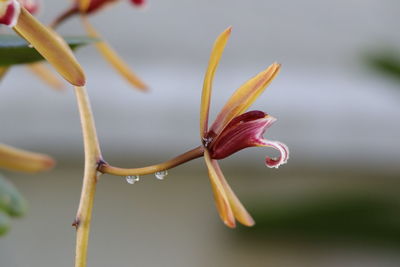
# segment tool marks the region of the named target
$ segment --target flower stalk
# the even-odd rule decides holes
[[[77,99],[81,122],[83,134],[85,161],[83,184],[80,202],[76,218],[73,224],[76,228],[77,232],[76,243],[76,250],[75,267],[85,267],[87,260],[87,253],[90,229],[90,225],[98,176],[97,168],[99,163],[101,160],[101,153],[93,117],[89,100],[85,87],[75,87],[75,91]]]
[[[170,169],[189,161],[203,156],[204,152],[204,147],[200,146],[193,149],[174,158],[159,164],[151,165],[146,167],[134,168],[121,168],[112,166],[104,162],[99,164],[98,171],[103,173],[120,176],[143,175],[149,174]]]

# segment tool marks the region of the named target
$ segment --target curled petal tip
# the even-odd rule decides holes
[[[266,157],[265,163],[267,167],[272,168],[279,168],[280,165],[286,164],[289,158],[289,151],[288,147],[284,144],[279,142],[265,140],[265,146],[272,147],[276,149],[280,152],[280,156],[276,158]]]

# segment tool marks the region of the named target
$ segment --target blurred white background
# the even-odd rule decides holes
[[[372,169],[369,183],[374,189],[377,183],[396,190],[397,178],[388,183],[380,174],[392,169],[397,176],[400,153],[399,135],[400,93],[398,84],[369,70],[363,63],[364,53],[390,45],[400,47],[400,35],[398,31],[400,2],[396,0],[282,1],[251,0],[247,1],[218,0],[189,1],[181,0],[161,1],[149,0],[150,6],[144,10],[137,10],[125,0],[90,18],[94,25],[129,64],[150,85],[151,93],[144,94],[132,89],[100,56],[93,47],[81,48],[77,55],[87,74],[89,91],[104,157],[110,163],[132,167],[161,161],[199,145],[198,124],[200,98],[203,78],[212,45],[218,34],[232,24],[233,32],[216,75],[212,103],[212,115],[216,114],[233,91],[248,79],[275,61],[282,63],[282,72],[252,107],[269,113],[279,119],[265,137],[285,142],[292,152],[289,164],[277,171],[264,169],[263,156],[276,152],[263,149],[250,149],[236,154],[222,163],[222,167],[246,205],[249,199],[265,199],[265,204],[275,197],[294,198],[303,191],[325,192],[327,188],[338,187],[339,191],[351,183],[356,188],[364,188],[365,173]],[[165,183],[149,179],[129,188],[122,178],[102,177],[96,201],[89,266],[114,266],[117,258],[119,266],[209,266],[260,266],[267,261],[273,266],[399,266],[398,251],[350,249],[342,245],[332,248],[274,244],[263,246],[253,243],[233,242],[236,232],[226,230],[219,221],[212,199],[202,161],[198,160],[173,171]],[[74,230],[69,227],[77,207],[81,183],[83,151],[79,118],[72,87],[61,93],[50,89],[21,66],[12,69],[0,84],[0,140],[4,143],[53,155],[59,163],[54,172],[31,177],[20,174],[7,174],[28,199],[31,208],[26,218],[16,221],[11,232],[0,243],[0,266],[71,266],[74,252]],[[68,1],[46,1],[40,19],[48,23],[68,5]],[[59,28],[64,35],[82,35],[79,20],[75,18]],[[358,179],[347,179],[354,174]]]

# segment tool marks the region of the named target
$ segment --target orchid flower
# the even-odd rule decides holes
[[[118,0],[75,0],[72,6],[55,19],[55,21],[50,25],[55,28],[67,19],[75,15],[81,15],[84,27],[89,36],[103,41],[100,41],[95,43],[96,48],[102,55],[119,73],[123,77],[134,87],[143,91],[147,91],[148,87],[129,67],[107,42],[105,41],[92,25],[91,25],[86,17],[97,12],[108,5],[118,2]],[[146,0],[130,0],[131,3],[138,7],[142,7],[146,4]]]
[[[261,111],[246,111],[276,76],[280,69],[280,64],[275,63],[246,82],[233,94],[219,113],[215,121],[208,128],[208,122],[212,85],[215,73],[219,62],[231,32],[230,26],[217,39],[212,50],[204,80],[200,113],[200,139],[202,145],[169,160],[158,164],[137,168],[122,168],[110,165],[105,160],[101,159],[97,170],[102,173],[128,177],[156,173],[163,173],[167,170],[173,168],[191,160],[204,156],[217,208],[224,223],[233,229],[236,225],[236,220],[247,226],[254,226],[254,220],[241,203],[225,179],[217,160],[225,158],[242,149],[249,147],[270,147],[279,151],[280,156],[276,158],[267,157],[265,162],[267,166],[276,168],[288,161],[289,151],[285,144],[275,141],[271,141],[263,138],[264,132],[277,120],[271,116]]]
[[[279,71],[280,65],[275,63],[242,85],[231,97],[219,113],[210,128],[208,122],[210,102],[213,81],[215,72],[231,32],[231,26],[216,39],[210,58],[204,81],[201,105],[200,118],[200,135],[204,150],[204,155],[217,207],[221,218],[226,225],[233,228],[236,224],[235,219],[244,225],[249,226],[254,225],[254,221],[250,215],[239,201],[227,182],[220,168],[217,160],[222,159],[244,148],[251,147],[271,147],[277,149],[281,155],[277,158],[266,157],[266,165],[269,167],[277,167],[287,162],[289,155],[289,151],[286,145],[282,143],[265,139],[263,137],[265,130],[270,127],[276,119],[261,111],[246,111],[264,90],[269,83],[275,78]]]
[[[69,82],[74,85],[81,86],[85,84],[85,76],[83,71],[70,49],[63,39],[55,32],[42,24],[29,13],[29,11],[16,0],[0,0],[0,23],[11,28],[31,44],[58,72],[62,76]],[[4,70],[0,72],[5,72]]]

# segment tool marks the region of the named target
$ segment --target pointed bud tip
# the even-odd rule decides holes
[[[235,229],[236,228],[236,224],[234,220],[233,221],[227,220],[225,220],[223,221],[226,226],[232,229]]]
[[[55,166],[56,162],[54,159],[48,156],[46,156],[43,161],[43,165],[45,170],[49,170],[53,168]]]
[[[70,81],[71,84],[75,86],[81,87],[85,86],[86,82],[86,78],[83,72],[80,75],[74,79]]]
[[[226,29],[224,32],[225,34],[230,35],[232,32],[232,28],[234,27],[230,26],[227,28]]]
[[[249,227],[253,227],[255,225],[255,221],[251,218],[248,218],[248,221],[244,222],[241,222],[244,226]]]
[[[137,88],[139,89],[143,92],[146,93],[150,92],[150,87],[144,84],[145,85],[143,85]]]
[[[276,70],[274,71],[279,71],[282,65],[283,64],[277,63],[279,62],[275,62],[270,66],[272,67]]]

